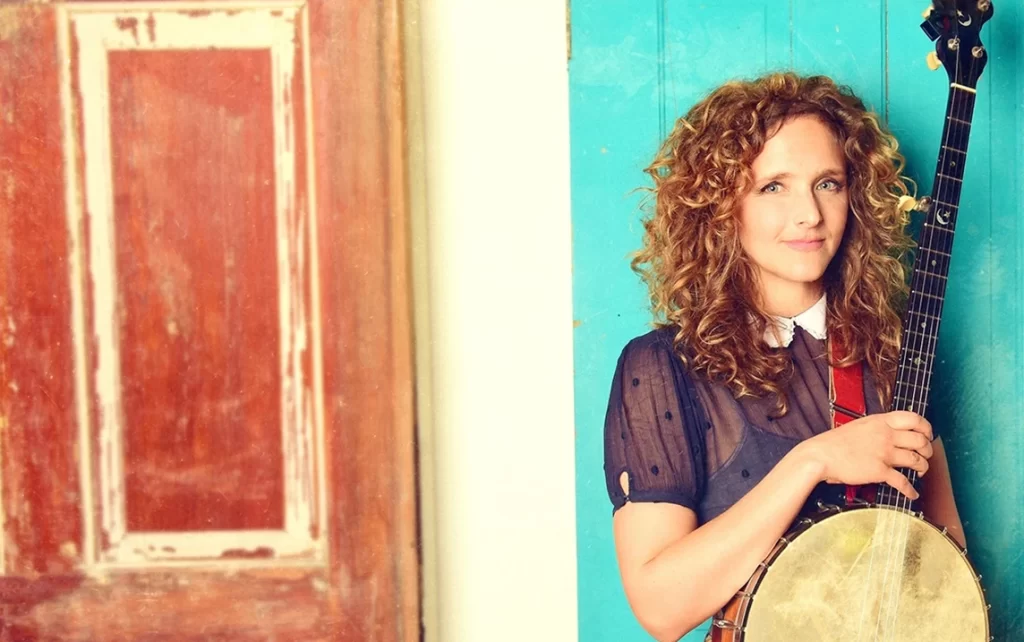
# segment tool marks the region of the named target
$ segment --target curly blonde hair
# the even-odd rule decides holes
[[[779,413],[786,413],[785,387],[794,369],[787,352],[771,348],[762,340],[771,318],[764,309],[757,285],[756,266],[745,256],[739,241],[739,202],[753,186],[751,166],[766,142],[788,119],[813,114],[831,129],[844,150],[850,196],[848,221],[840,247],[823,278],[828,299],[828,332],[849,347],[839,366],[864,360],[876,378],[884,403],[891,399],[901,336],[900,312],[907,300],[907,256],[913,242],[904,230],[909,218],[898,206],[899,196],[909,193],[902,173],[904,162],[896,141],[850,90],[823,76],[802,77],[792,73],[777,73],[749,81],[732,81],[713,91],[679,120],[646,171],[655,183],[648,191],[655,208],[644,221],[644,247],[633,255],[632,267],[647,284],[656,327],[675,326],[675,348],[693,372],[728,386],[737,397],[777,395]]]

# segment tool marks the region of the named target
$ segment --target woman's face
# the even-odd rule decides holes
[[[840,247],[847,219],[849,203],[843,149],[833,134],[817,117],[804,115],[789,120],[769,139],[752,165],[754,186],[740,202],[740,242],[746,254],[758,268],[762,293],[771,313],[794,315],[813,304],[821,294],[823,274]]]

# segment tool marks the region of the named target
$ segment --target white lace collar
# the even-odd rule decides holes
[[[774,348],[789,346],[793,339],[795,328],[798,325],[818,340],[824,340],[827,334],[826,327],[826,316],[827,304],[826,297],[824,293],[819,300],[810,308],[793,317],[787,317],[773,316],[778,332],[778,338],[770,326],[765,330],[764,338],[768,345]]]

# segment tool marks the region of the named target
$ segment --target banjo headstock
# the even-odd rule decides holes
[[[992,0],[934,0],[931,7],[925,12],[925,19],[921,27],[931,40],[936,42],[935,58],[946,70],[951,83],[967,87],[974,88],[987,62],[987,53],[980,39],[980,33],[983,26],[993,15]]]

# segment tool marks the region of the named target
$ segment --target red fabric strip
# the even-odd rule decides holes
[[[856,417],[844,413],[840,408],[847,409],[861,415],[866,415],[866,403],[864,395],[863,376],[863,362],[861,361],[846,367],[832,367],[832,377],[835,399],[834,427],[840,426],[853,421]],[[875,500],[876,490],[874,486],[856,486],[846,485],[846,503],[851,505],[858,496],[862,499],[871,502]],[[836,341],[832,341],[832,358],[837,361],[846,354],[840,344]]]

